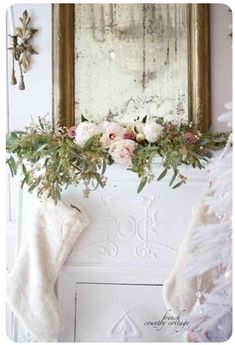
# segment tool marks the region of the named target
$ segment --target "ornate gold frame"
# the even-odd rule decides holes
[[[74,125],[75,121],[74,101],[75,103],[74,91],[74,4],[52,4],[52,22],[53,44],[53,103],[54,125],[59,121],[61,125],[68,126]],[[209,4],[189,4],[189,68],[188,72],[189,80],[189,108],[190,120],[196,123],[202,130],[206,130],[210,127],[211,119],[210,80],[210,55],[209,32]]]

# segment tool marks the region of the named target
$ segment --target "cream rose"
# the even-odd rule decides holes
[[[85,122],[83,122],[79,124],[76,129],[76,133],[75,140],[76,144],[81,145],[79,146],[84,146],[84,145],[87,141],[89,139],[93,136],[99,133],[99,130],[97,125],[93,123]]]
[[[100,122],[98,125],[98,126],[100,133],[104,133],[110,124],[117,124],[112,122],[106,121],[102,121],[104,122]]]
[[[103,133],[100,139],[100,141],[102,145],[103,148],[106,149],[110,148],[111,144],[116,141],[124,138],[123,137],[123,136],[126,131],[126,129],[117,123],[113,122],[108,123],[107,121],[106,123],[104,123],[102,130]]]
[[[137,122],[135,125],[135,127],[138,133],[143,133],[144,124],[140,122]]]
[[[159,140],[160,137],[162,133],[163,127],[160,125],[154,122],[148,122],[150,123],[146,123],[143,128],[143,132],[147,141],[150,143],[154,143]]]
[[[115,162],[118,163],[122,164],[129,165],[131,164],[131,160],[133,153],[137,147],[138,145],[135,141],[127,139],[120,139],[122,140],[118,140],[112,143],[109,150],[109,153]]]

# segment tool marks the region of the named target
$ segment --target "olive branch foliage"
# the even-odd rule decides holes
[[[107,166],[112,165],[114,161],[107,151],[102,148],[99,134],[90,138],[83,147],[79,146],[67,134],[67,128],[58,128],[54,130],[50,123],[44,118],[38,117],[38,123],[33,122],[23,131],[15,131],[8,133],[6,142],[7,156],[6,162],[10,169],[12,177],[22,172],[21,187],[28,186],[29,193],[36,189],[38,198],[45,196],[56,201],[60,200],[62,191],[71,185],[77,186],[82,181],[84,185],[84,196],[88,197],[91,191],[95,190],[99,187],[103,188],[106,184],[105,174]],[[217,133],[213,134],[209,132],[201,133],[193,124],[174,124],[170,122],[164,123],[161,118],[155,121],[163,125],[163,133],[156,143],[150,144],[145,140],[139,144],[132,157],[132,165],[127,168],[137,174],[140,180],[137,192],[141,192],[145,185],[155,178],[152,168],[153,159],[159,155],[162,159],[163,170],[156,180],[161,180],[172,170],[169,186],[174,189],[185,183],[187,178],[180,173],[180,166],[185,165],[200,169],[204,167],[203,162],[207,162],[212,156],[212,151],[220,149],[226,145],[228,133]],[[197,139],[192,143],[187,143],[184,135],[188,132],[192,133]]]

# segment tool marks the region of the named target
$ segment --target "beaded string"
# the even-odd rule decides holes
[[[201,306],[201,302],[202,294],[201,290],[202,276],[200,275],[198,275],[196,279],[197,279],[197,290],[195,294],[196,298],[196,300],[195,305],[198,312],[200,314],[202,313]]]
[[[233,140],[232,139],[232,134],[231,132],[228,138],[227,142],[224,149],[219,158],[220,159],[222,159],[230,148],[232,144]]]

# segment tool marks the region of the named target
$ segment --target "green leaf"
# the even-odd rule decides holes
[[[14,177],[14,172],[11,165],[10,159],[9,159],[5,162],[8,164],[11,174],[12,177]]]
[[[96,181],[92,180],[91,182],[93,189],[94,192],[99,186],[99,184],[97,180]],[[95,185],[95,183],[96,183],[96,184]]]
[[[181,163],[186,165],[190,165],[190,163],[185,160],[181,159],[183,160],[180,160]]]
[[[28,174],[26,167],[25,166],[23,162],[22,164],[22,170],[25,176],[29,175]]]
[[[60,160],[58,163],[58,164],[55,171],[57,173],[58,171],[58,174],[62,165],[62,161]]]
[[[79,122],[88,122],[88,121],[82,114],[81,116],[81,121]]]
[[[25,176],[21,183],[21,190],[26,182],[26,178]]]
[[[58,191],[57,189],[56,194],[57,199],[55,200],[57,203],[57,200],[61,200],[61,194],[59,190]]]
[[[193,151],[190,152],[192,156],[198,159],[202,159],[205,158],[201,155]]]
[[[103,175],[105,173],[107,164],[106,163],[105,159],[104,158],[103,163],[101,174]]]
[[[37,152],[40,152],[46,148],[47,148],[48,144],[44,144],[40,146],[39,147],[37,150]]]
[[[186,182],[183,180],[179,182],[172,187],[172,189],[175,189],[182,185],[182,184]]]
[[[7,134],[6,137],[6,143],[7,149],[8,151],[10,144],[11,146],[11,138],[10,134]]]
[[[40,117],[38,117],[38,119],[41,129],[44,130],[44,126]]]
[[[87,140],[84,146],[85,149],[89,148],[93,143],[95,141],[96,137],[96,136],[97,135],[93,136]]]
[[[9,135],[11,138],[12,139],[17,139],[18,137],[17,132],[13,132],[9,133]]]
[[[137,193],[140,193],[146,184],[147,182],[147,177],[145,176],[143,176],[140,181],[140,183],[137,190]]]
[[[166,167],[162,172],[157,179],[157,181],[161,180],[167,173],[168,172],[168,168]]]
[[[97,173],[95,173],[95,177],[99,185],[103,188],[104,186],[104,184],[99,174]]]
[[[138,133],[136,126],[134,126],[134,131],[137,135]]]
[[[42,187],[38,189],[37,193],[37,197],[38,197],[42,194],[43,190],[43,187]]]
[[[157,153],[158,152],[158,148],[154,145],[149,145],[147,146],[146,146],[141,149],[142,151],[153,152]]]
[[[27,134],[27,132],[18,130],[18,131],[11,132],[12,135],[13,133],[17,135],[22,135]]]
[[[156,119],[156,123],[162,125],[164,122],[164,118],[163,117],[159,117],[157,118]]]
[[[37,187],[41,180],[41,177],[38,177],[30,187],[29,186],[28,192],[30,192]]]
[[[8,161],[8,165],[9,164],[12,175],[13,176],[15,176],[17,173],[17,165],[13,157],[11,156]]]
[[[227,140],[222,136],[218,137],[213,138],[213,141],[216,143],[223,143]]]
[[[20,147],[18,146],[20,145],[12,145],[11,150],[12,153],[16,153]]]
[[[54,144],[48,149],[48,153],[51,154],[55,152],[59,147],[59,145],[58,144]]]
[[[49,160],[48,156],[45,160],[43,165],[46,167]]]
[[[114,159],[110,156],[108,156],[108,164],[110,165],[114,164]]]
[[[207,150],[205,150],[204,153],[207,158],[212,158],[213,157],[213,153]]]
[[[208,138],[204,138],[200,141],[200,145],[202,145],[203,146],[208,144],[209,143],[209,139]]]
[[[174,182],[176,177],[177,177],[178,173],[178,170],[175,170],[173,175],[170,181],[169,186],[172,186],[173,182]]]
[[[147,119],[147,115],[146,114],[142,120],[142,123],[146,123]]]

